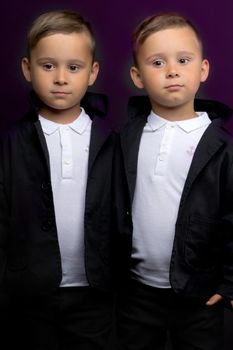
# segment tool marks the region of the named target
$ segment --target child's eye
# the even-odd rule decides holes
[[[44,65],[43,63],[43,68],[48,71],[52,70],[56,67],[52,64],[50,63],[45,63]]]
[[[180,58],[179,61],[181,64],[186,64],[191,60],[188,58]]]
[[[79,65],[71,64],[73,65],[69,65],[69,70],[72,72],[77,72],[80,68],[80,66]]]
[[[159,59],[158,59],[156,60],[155,60],[152,62],[153,66],[158,67],[162,67],[165,63],[163,60]]]

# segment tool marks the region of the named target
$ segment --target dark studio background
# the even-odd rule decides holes
[[[182,0],[170,0],[158,1],[146,0],[142,1],[128,0],[109,1],[105,0],[94,1],[82,0],[19,1],[15,0],[14,3],[9,0],[0,3],[2,41],[1,58],[1,104],[0,125],[2,129],[15,120],[20,118],[27,110],[29,85],[25,82],[21,72],[20,63],[21,57],[25,54],[26,34],[33,19],[43,12],[56,9],[71,9],[79,11],[85,18],[91,22],[97,41],[97,56],[101,67],[98,79],[92,90],[108,94],[110,101],[109,115],[116,127],[120,126],[126,121],[126,109],[128,97],[133,94],[140,94],[144,92],[135,89],[130,80],[129,71],[131,60],[130,38],[132,31],[138,22],[147,16],[160,11],[177,11],[187,16],[197,26],[203,39],[206,57],[209,59],[211,67],[209,79],[201,88],[198,97],[203,98],[217,100],[224,103],[233,108],[233,4],[232,0],[223,0],[211,3],[201,0],[192,1]],[[233,312],[226,311],[226,318],[225,331],[226,345],[224,350],[233,350]],[[113,336],[108,348],[112,350],[115,342]]]

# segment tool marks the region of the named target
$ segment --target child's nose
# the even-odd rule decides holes
[[[56,71],[55,79],[54,80],[55,84],[64,85],[62,84],[67,84],[67,77],[65,69],[61,68],[58,68]]]
[[[166,77],[169,78],[179,77],[179,74],[177,65],[173,64],[169,64],[167,68],[167,72]]]

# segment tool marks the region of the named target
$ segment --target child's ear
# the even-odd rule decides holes
[[[23,74],[25,78],[28,82],[31,82],[30,64],[29,59],[26,57],[24,57],[21,62],[21,66],[22,68]]]
[[[209,61],[206,59],[205,58],[202,62],[201,71],[201,82],[205,82],[207,80],[209,73]]]
[[[144,88],[144,85],[142,81],[139,69],[135,66],[132,66],[130,70],[131,79],[132,79],[135,86],[140,89]]]
[[[98,75],[99,69],[99,63],[95,61],[92,66],[89,78],[89,82],[88,84],[89,86],[93,85]]]

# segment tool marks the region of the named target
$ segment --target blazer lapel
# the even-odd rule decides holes
[[[88,169],[88,174],[89,174],[91,170],[97,155],[100,149],[109,135],[111,134],[111,130],[107,124],[106,126],[106,121],[100,118],[97,117],[93,119],[91,131],[90,146],[89,154]]]
[[[188,174],[184,187],[180,203],[180,208],[183,207],[183,203],[184,203],[191,187],[194,181],[205,166],[224,143],[219,136],[219,127],[217,131],[217,129],[213,122],[206,130],[201,139],[196,149]]]
[[[141,117],[137,117],[136,119],[129,123],[128,127],[124,129],[121,135],[121,144],[123,155],[126,174],[130,195],[131,199],[131,203],[132,203],[134,192],[136,182],[137,170],[137,163],[139,147],[142,133],[144,126],[146,122],[146,118]]]
[[[42,129],[41,124],[39,120],[38,120],[34,123],[39,139],[43,152],[44,155],[46,160],[47,167],[50,173],[50,165],[49,154],[47,146],[45,137]]]

